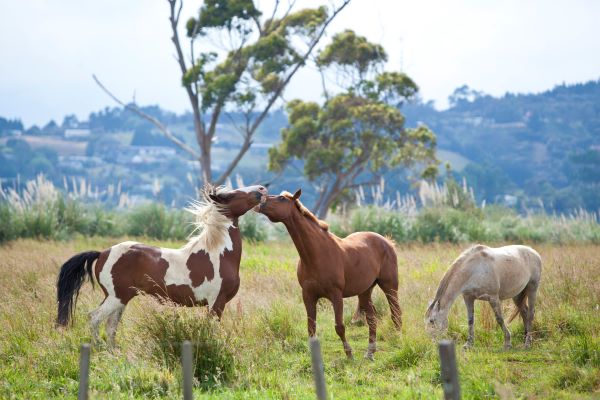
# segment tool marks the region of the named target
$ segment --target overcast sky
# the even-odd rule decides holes
[[[348,28],[383,44],[389,55],[388,70],[401,69],[412,77],[421,88],[421,96],[444,108],[448,94],[463,83],[494,96],[507,92],[540,92],[562,82],[571,83],[600,79],[600,1],[590,0],[438,0],[353,0],[329,29],[329,34]],[[189,108],[174,58],[167,17],[168,6],[165,0],[34,0],[4,1],[0,1],[0,116],[22,119],[26,126],[46,123],[50,118],[61,122],[65,114],[74,113],[83,120],[91,112],[113,104],[91,80],[94,72],[119,96],[130,100],[134,92],[139,105],[155,104],[180,113]],[[321,90],[314,71],[307,70],[296,76],[285,97],[318,98]],[[187,1],[183,13],[185,21],[199,6],[200,1]],[[336,0],[298,0],[297,5],[305,7]],[[258,4],[266,9],[271,6],[273,0],[259,0]]]

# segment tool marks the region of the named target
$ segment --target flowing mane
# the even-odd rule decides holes
[[[297,208],[304,216],[318,224],[319,227],[325,231],[328,231],[329,226],[326,222],[319,219],[309,210],[301,203],[299,199],[295,199],[295,204]],[[284,191],[280,194],[293,201],[293,195],[286,191]]]
[[[447,288],[454,275],[463,264],[466,259],[474,253],[485,248],[484,246],[480,245],[474,245],[461,253],[458,257],[452,264],[446,272],[441,280],[434,299],[428,308],[427,313],[437,304],[439,304],[441,297],[444,295]]]
[[[210,185],[205,185],[202,190],[200,196],[200,200],[192,200],[185,210],[191,213],[194,217],[192,224],[194,227],[189,240],[185,247],[192,247],[195,251],[202,249],[210,252],[223,246],[229,233],[229,227],[232,226],[232,221],[223,214],[223,206],[211,200],[209,194],[221,193],[229,190],[224,187],[214,187]]]

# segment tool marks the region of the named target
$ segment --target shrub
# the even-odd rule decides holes
[[[194,375],[197,379],[201,388],[207,389],[223,385],[233,378],[235,371],[233,348],[230,337],[224,330],[219,322],[204,309],[179,307],[173,304],[162,306],[152,312],[148,313],[140,322],[138,326],[140,335],[144,337],[150,352],[157,361],[163,362],[170,368],[176,368],[180,365],[181,355],[181,345],[183,341],[189,340],[193,343],[194,355]]]
[[[146,236],[157,239],[185,239],[189,234],[191,230],[190,219],[183,211],[174,211],[168,210],[163,204],[149,203],[137,207],[127,214],[127,227],[126,234],[136,236]]]
[[[268,236],[268,225],[266,224],[264,219],[265,217],[254,212],[249,212],[240,218],[239,223],[239,227],[241,235],[244,239],[254,243],[258,242],[262,242],[266,240]]]
[[[483,216],[478,210],[466,211],[450,208],[434,207],[436,208],[426,208],[421,211],[417,217],[413,226],[413,232],[414,238],[423,242],[431,242],[435,241],[444,242],[452,242],[454,243],[472,241],[486,241],[488,236],[485,229],[482,224]]]
[[[405,217],[399,212],[371,206],[357,209],[352,213],[350,225],[353,232],[362,231],[370,231],[378,233],[384,236],[388,236],[399,242],[404,242],[409,240],[409,224]]]

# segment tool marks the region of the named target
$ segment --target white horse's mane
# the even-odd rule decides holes
[[[202,249],[211,252],[218,249],[222,249],[229,234],[229,227],[232,226],[232,221],[224,215],[222,206],[209,198],[209,193],[220,194],[229,190],[224,187],[212,188],[214,187],[205,187],[202,191],[199,200],[194,200],[184,209],[194,215],[194,220],[191,224],[195,227],[190,235],[191,236],[185,248],[191,248],[195,251]]]

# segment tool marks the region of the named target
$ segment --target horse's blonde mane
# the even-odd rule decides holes
[[[448,269],[441,280],[439,285],[434,299],[430,305],[427,311],[428,312],[437,304],[439,304],[440,299],[445,293],[448,287],[450,282],[456,273],[464,263],[468,257],[485,247],[481,245],[474,245],[461,253],[455,260]]]
[[[203,249],[210,252],[216,249],[222,248],[229,233],[229,228],[232,224],[232,221],[224,215],[222,206],[210,199],[209,194],[217,194],[228,190],[222,186],[217,188],[206,185],[201,192],[199,200],[193,200],[185,210],[191,213],[194,217],[192,224],[194,227],[189,240],[185,247],[190,247],[195,250],[199,249]],[[199,234],[194,236],[194,232]]]
[[[318,224],[319,227],[325,231],[328,231],[329,226],[326,222],[319,219],[309,210],[301,203],[299,199],[294,200],[293,195],[285,190],[281,195],[295,202],[296,207],[304,216]]]

